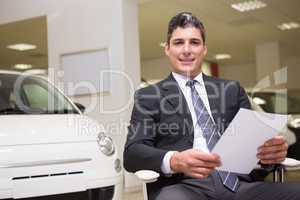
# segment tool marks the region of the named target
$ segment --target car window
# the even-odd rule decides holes
[[[294,93],[286,93],[266,92],[255,92],[257,93],[253,93],[249,94],[254,101],[256,103],[265,111],[270,113],[287,114],[300,114],[300,92],[298,93],[292,92]]]
[[[288,106],[287,102],[288,98],[287,99],[287,94],[278,94],[274,93],[274,95],[270,95],[270,104],[272,104],[273,110],[274,113],[278,113],[285,114],[287,113]]]
[[[0,74],[0,115],[7,114],[56,114],[79,113],[76,109],[66,97],[62,94],[53,86],[43,79],[38,77],[28,75],[6,74]]]
[[[27,84],[23,86],[23,87],[26,97],[28,101],[28,105],[33,108],[36,108],[47,109],[48,105],[48,91],[44,88],[38,85],[34,84]]]
[[[288,101],[288,113],[291,114],[300,114],[300,98],[298,97],[289,96]]]

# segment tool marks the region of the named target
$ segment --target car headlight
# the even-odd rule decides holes
[[[99,133],[98,136],[98,142],[101,152],[108,156],[112,155],[115,151],[115,148],[111,138],[103,133]]]

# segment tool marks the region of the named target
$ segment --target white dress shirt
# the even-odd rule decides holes
[[[185,84],[191,79],[178,73],[172,72],[172,74],[179,86],[183,94],[188,105],[189,110],[192,116],[193,125],[194,131],[194,135],[193,148],[196,149],[201,150],[199,151],[209,152],[206,142],[206,140],[204,137],[201,129],[197,122],[197,118],[195,110],[193,104],[191,94],[191,88]],[[213,119],[211,113],[210,107],[203,79],[202,73],[201,73],[195,77],[194,80],[197,80],[195,87],[195,88],[203,102],[212,119]],[[174,151],[170,151],[165,154],[161,168],[163,173],[168,174],[170,174],[175,173],[171,170],[170,165],[170,160],[171,156],[176,152]]]

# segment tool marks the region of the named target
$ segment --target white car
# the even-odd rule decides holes
[[[121,163],[116,151],[112,140],[103,131],[100,124],[88,117],[82,114],[83,106],[77,106],[44,78],[37,76],[23,74],[16,72],[0,71],[0,199],[16,199],[32,197],[41,197],[38,199],[67,199],[86,200],[90,199],[105,200],[119,200],[122,186],[122,170]]]

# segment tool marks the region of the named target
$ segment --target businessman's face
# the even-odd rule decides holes
[[[201,36],[200,30],[194,27],[189,26],[185,28],[179,27],[175,29],[171,36],[169,44],[165,48],[165,53],[169,58],[172,65],[172,69],[173,71],[192,78],[198,75],[201,71],[201,67],[204,56],[206,55],[207,49],[205,45]]]

